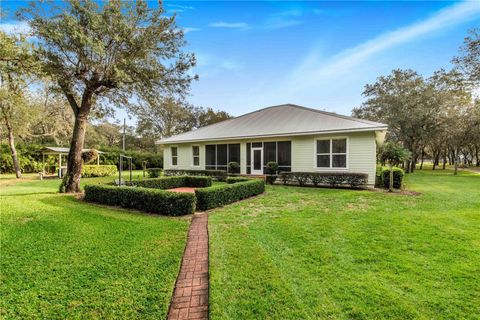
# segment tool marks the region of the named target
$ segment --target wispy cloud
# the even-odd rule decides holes
[[[446,8],[440,11],[423,21],[389,32],[380,35],[374,38],[356,46],[345,50],[325,61],[324,57],[314,51],[309,54],[306,58],[293,72],[290,78],[295,85],[289,87],[293,90],[313,85],[319,81],[324,80],[333,75],[338,76],[347,73],[351,73],[353,68],[367,61],[378,54],[401,44],[416,40],[421,37],[436,32],[440,30],[480,16],[480,6],[477,2],[471,1],[466,1]]]
[[[218,22],[213,22],[209,24],[210,27],[221,28],[240,29],[244,29],[249,27],[249,24],[245,22],[226,22],[220,21]]]
[[[11,20],[13,21],[4,22],[0,23],[0,30],[1,30],[8,34],[17,34],[21,33],[22,34],[26,34],[30,32],[31,30],[27,22],[25,21],[15,21]]]
[[[188,6],[179,5],[171,4],[167,4],[164,6],[168,9],[165,10],[170,13],[177,13],[184,12],[188,10],[194,10],[194,7]]]
[[[267,104],[285,101],[322,101],[322,103],[334,104],[340,101],[360,101],[363,85],[371,72],[381,68],[382,59],[388,59],[388,56],[381,55],[404,44],[419,40],[425,37],[437,34],[442,30],[480,18],[480,5],[472,0],[452,5],[439,11],[423,20],[377,36],[365,42],[344,50],[332,56],[325,56],[321,50],[314,49],[309,52],[302,61],[286,73],[285,77],[272,84],[272,81],[267,81],[265,85],[258,88],[251,96],[258,96],[257,104]],[[393,61],[391,69],[396,67]]]
[[[182,29],[185,34],[195,31],[199,31],[201,30],[200,28],[190,27],[185,27]]]

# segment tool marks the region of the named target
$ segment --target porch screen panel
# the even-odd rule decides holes
[[[277,161],[276,146],[276,142],[264,142],[264,165],[265,165],[269,162],[275,162]]]
[[[228,151],[227,144],[218,144],[217,147],[217,170],[227,170],[228,156]]]
[[[279,167],[279,171],[290,172],[291,170],[291,141],[281,141],[277,142],[277,160]]]
[[[205,148],[205,156],[206,154],[205,163],[205,168],[208,170],[215,170],[216,168],[216,145],[206,145]]]
[[[228,163],[231,162],[237,162],[240,166],[240,144],[229,144],[228,147]],[[235,173],[240,173],[239,169],[238,168],[237,172],[232,172]]]
[[[249,174],[251,173],[251,143],[247,143],[246,146],[246,160],[247,158],[246,165],[246,173]]]

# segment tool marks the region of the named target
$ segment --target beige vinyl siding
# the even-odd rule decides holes
[[[302,136],[262,139],[229,140],[212,142],[188,143],[165,145],[164,151],[165,169],[199,169],[203,170],[205,167],[205,145],[210,144],[219,144],[240,143],[241,174],[246,174],[246,142],[292,141],[292,171],[301,171],[305,172],[340,171],[366,173],[369,175],[369,185],[373,185],[375,180],[376,154],[376,139],[375,134],[372,130],[371,132],[364,132],[330,135]],[[336,138],[347,137],[347,169],[317,169],[315,161],[316,157],[315,150],[316,139]],[[200,167],[193,167],[193,160],[192,145],[196,145],[200,146]],[[170,146],[178,146],[178,166],[171,167]]]

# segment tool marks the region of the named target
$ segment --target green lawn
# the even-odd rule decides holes
[[[212,211],[209,217],[210,251],[210,319],[371,319],[376,318],[405,319],[478,319],[480,312],[480,175],[466,172],[454,177],[451,171],[420,171],[407,177],[407,188],[422,193],[419,197],[378,192],[304,188],[278,186],[268,187],[265,195]]]
[[[37,175],[26,175],[26,179],[18,182],[3,175],[0,180],[1,196],[1,216],[0,239],[1,243],[0,272],[0,319],[92,318],[165,319],[185,244],[189,218],[169,218],[106,208],[80,201],[74,197],[57,194],[59,179],[39,181]],[[113,181],[114,177],[83,179],[83,183],[94,183],[102,181]]]

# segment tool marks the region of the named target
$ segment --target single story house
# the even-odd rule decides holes
[[[373,185],[375,180],[376,158],[376,146],[383,142],[387,128],[385,124],[355,118],[290,104],[286,104],[266,108],[218,123],[163,139],[156,142],[164,147],[164,169],[215,170],[227,170],[227,163],[234,161],[240,164],[240,174],[260,175],[264,174],[266,165],[270,160],[278,163],[280,171],[303,172],[345,172],[368,173],[368,185]]]

